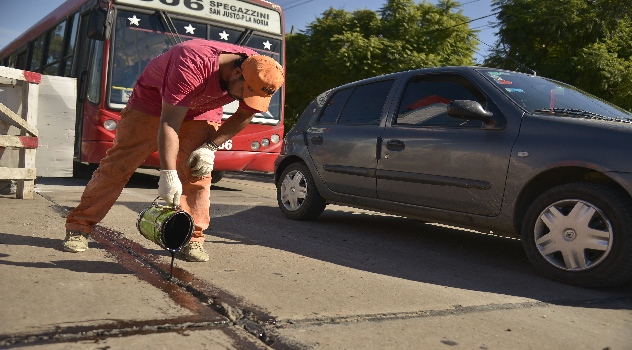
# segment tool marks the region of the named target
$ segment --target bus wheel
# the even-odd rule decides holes
[[[218,183],[223,177],[225,172],[223,171],[212,171],[211,174],[211,183]]]
[[[93,172],[98,168],[98,164],[86,163],[79,162],[77,161],[73,161],[73,177],[76,178],[91,178]]]

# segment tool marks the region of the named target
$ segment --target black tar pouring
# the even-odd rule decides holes
[[[170,279],[173,277],[173,269],[175,254],[185,245],[189,242],[192,236],[194,225],[192,217],[178,206],[164,206],[157,203],[158,197],[153,201],[152,205],[142,211],[139,215],[137,223],[137,227],[140,233],[145,237],[168,251],[172,255]]]

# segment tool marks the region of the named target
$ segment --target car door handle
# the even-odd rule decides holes
[[[312,144],[314,144],[319,145],[323,143],[323,137],[321,136],[313,136],[311,139]]]
[[[395,151],[401,151],[405,149],[405,144],[403,141],[399,140],[390,140],[386,143],[386,147],[388,150]]]

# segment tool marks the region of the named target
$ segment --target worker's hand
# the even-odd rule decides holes
[[[176,170],[160,170],[160,178],[158,184],[158,192],[160,196],[166,201],[168,205],[173,206],[180,206],[180,198],[182,194],[182,185],[180,181]]]
[[[192,152],[188,160],[187,165],[191,168],[193,176],[200,177],[205,177],[209,175],[213,169],[215,156],[215,152],[210,149],[205,145],[203,145],[198,148]]]

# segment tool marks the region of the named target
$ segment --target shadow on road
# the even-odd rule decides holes
[[[65,269],[70,271],[106,274],[132,274],[116,262],[96,261],[89,261],[84,259],[72,260],[60,260],[45,262],[8,261],[1,259],[12,256],[8,254],[0,254],[0,265],[37,268],[48,268]],[[61,239],[56,239],[32,236],[25,236],[0,232],[0,243],[4,245],[46,248],[60,250]],[[102,248],[98,243],[90,242],[90,248]]]
[[[53,269],[51,268],[63,269],[75,272],[81,272],[103,274],[131,274],[131,272],[123,268],[118,264],[114,262],[91,261],[81,260],[62,260],[47,262],[38,262],[34,263],[24,262],[17,262],[0,260],[0,265],[35,268],[42,268]]]
[[[632,283],[615,288],[595,289],[582,288],[555,282],[539,275],[527,259],[519,240],[435,226],[418,220],[377,214],[353,212],[342,207],[329,207],[317,220],[309,222],[288,220],[276,206],[222,205],[211,204],[211,227],[206,233],[211,251],[214,244],[241,244],[256,245],[285,251],[318,260],[363,271],[419,282],[455,288],[528,298],[554,304],[632,310]],[[131,188],[157,188],[157,175],[135,173],[126,187]],[[48,185],[69,185],[69,179],[60,180],[49,178],[41,180]],[[273,184],[272,174],[260,174],[254,180]],[[118,203],[138,212],[143,209],[141,203]],[[220,183],[213,185],[212,191],[237,191]],[[253,180],[252,174],[231,173],[231,177]],[[71,179],[71,184],[85,185],[88,179]],[[34,241],[21,244],[47,246],[48,242]],[[213,236],[232,240],[238,243],[214,240]],[[602,300],[598,303],[580,302],[583,300]],[[155,251],[159,255],[167,253],[161,251]]]
[[[146,172],[138,172],[134,173],[125,187],[128,188],[146,188],[144,189],[158,188],[158,176],[155,174],[149,173],[149,170],[138,170]],[[64,178],[42,177],[36,179],[36,184],[68,186],[80,186],[85,187],[91,178],[90,177]]]
[[[615,288],[599,289],[581,288],[556,282],[540,276],[528,261],[519,240],[481,234],[436,226],[416,220],[390,216],[353,213],[344,209],[336,210],[326,210],[317,220],[310,222],[295,221],[285,218],[277,207],[241,208],[237,206],[227,206],[220,211],[213,211],[212,225],[207,240],[215,244],[233,244],[220,241],[213,241],[213,236],[234,240],[242,244],[258,245],[281,250],[346,267],[383,275],[414,281],[462,289],[523,297],[555,304],[632,310],[632,284]],[[605,299],[597,305],[585,305],[576,301]],[[606,299],[618,299],[611,303]]]

